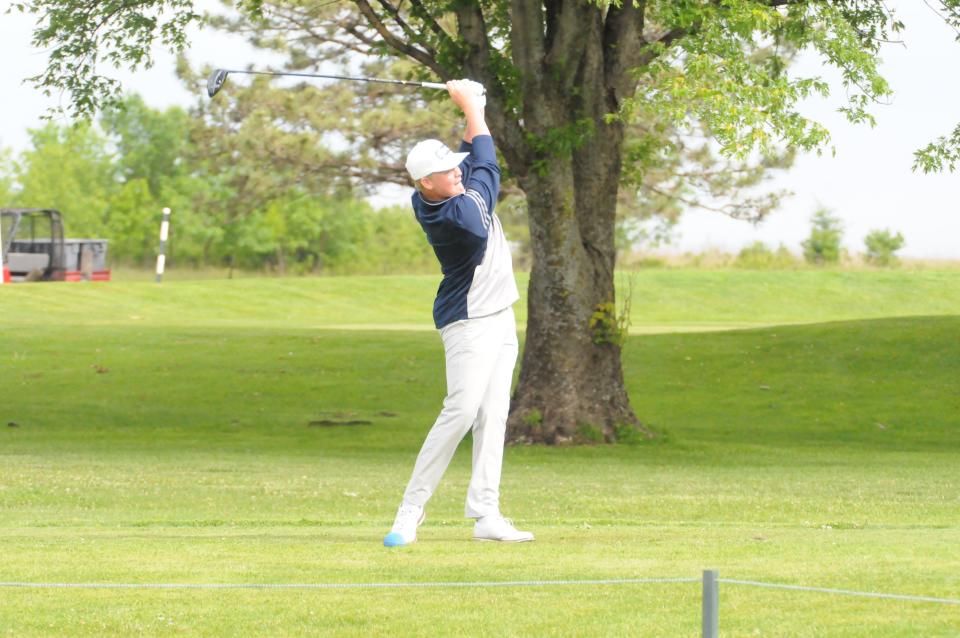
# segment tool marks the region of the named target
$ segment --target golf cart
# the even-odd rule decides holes
[[[4,277],[9,273],[10,282],[43,281],[109,281],[111,271],[106,268],[107,239],[65,239],[61,212],[51,209],[0,209],[0,248]]]

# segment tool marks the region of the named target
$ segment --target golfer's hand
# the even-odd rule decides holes
[[[451,98],[457,106],[466,113],[468,109],[484,109],[486,101],[484,87],[479,83],[467,79],[463,80],[454,80],[446,83],[447,89]]]
[[[480,83],[465,78],[463,81],[467,86],[468,90],[472,91],[479,100],[479,104],[481,108],[485,108],[486,100],[485,96],[486,92],[485,87]]]

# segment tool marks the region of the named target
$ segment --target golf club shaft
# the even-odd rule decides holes
[[[232,74],[236,73],[245,74],[253,74],[279,76],[290,76],[318,78],[355,81],[414,86],[423,88],[446,89],[446,85],[441,83],[411,81],[371,78],[356,77],[336,75],[303,73],[297,72],[278,72],[243,70],[238,70],[222,69],[227,74]]]

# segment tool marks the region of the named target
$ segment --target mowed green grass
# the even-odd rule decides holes
[[[639,284],[634,287],[635,312],[659,328],[782,322],[780,307],[793,308],[788,321],[819,323],[722,332],[631,336],[625,350],[625,372],[634,408],[661,435],[654,443],[568,449],[508,448],[502,490],[504,511],[537,535],[537,542],[513,546],[473,543],[461,507],[469,475],[469,441],[465,442],[432,502],[417,544],[394,551],[381,547],[417,450],[445,394],[440,340],[430,330],[376,330],[376,325],[423,325],[436,280],[402,277],[131,284],[0,287],[4,326],[0,343],[0,582],[67,583],[353,583],[695,577],[714,567],[723,577],[960,599],[960,338],[960,284],[946,273],[785,273],[779,285],[771,274],[682,271],[648,285],[673,299],[674,313],[640,304]],[[0,588],[0,635],[21,636],[553,635],[698,636],[700,590],[693,584],[336,590],[120,590]],[[960,606],[854,598],[721,585],[721,633],[726,636],[960,636]],[[879,299],[893,318],[873,319]],[[365,323],[370,330],[338,330],[330,326]],[[733,302],[749,289],[757,296],[747,305]]]
[[[418,276],[301,278],[165,281],[162,285],[125,281],[96,284],[44,286],[12,286],[3,290],[1,322],[20,324],[59,324],[67,318],[71,325],[187,326],[264,327],[283,329],[333,327],[377,329],[432,330],[431,310],[439,278],[433,275]],[[924,315],[954,315],[960,312],[960,274],[957,270],[763,271],[677,269],[617,273],[616,280],[622,296],[632,298],[630,322],[637,333],[751,327],[779,324]],[[521,327],[525,323],[527,275],[517,275],[522,298],[515,308]]]

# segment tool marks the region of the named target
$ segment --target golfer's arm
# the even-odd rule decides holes
[[[463,138],[467,143],[472,143],[474,137],[480,135],[490,135],[489,129],[485,121],[483,108],[472,104],[463,110],[466,118],[466,129]]]

